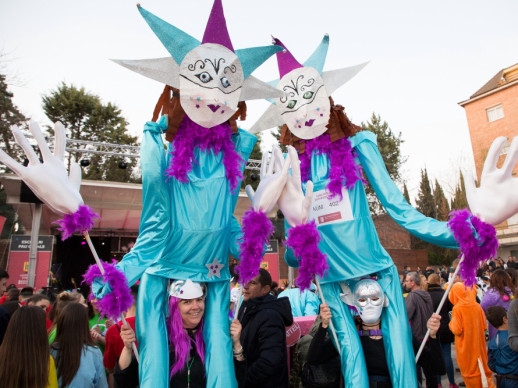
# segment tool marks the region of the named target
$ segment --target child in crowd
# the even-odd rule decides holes
[[[467,387],[476,388],[487,386],[491,388],[495,387],[493,380],[491,371],[487,365],[487,352],[485,338],[485,331],[487,328],[486,318],[482,308],[476,301],[476,290],[473,288],[466,288],[463,282],[457,282],[452,287],[449,296],[450,300],[454,306],[452,310],[452,316],[449,325],[450,330],[455,336],[455,347],[458,365],[462,376]],[[487,380],[487,385],[482,384]]]
[[[498,330],[496,335],[490,342],[488,346],[488,364],[491,370],[496,373],[497,383],[497,388],[518,388],[518,352],[513,351],[508,344],[508,323],[507,312],[504,307],[498,306],[492,306],[487,309],[486,318]]]

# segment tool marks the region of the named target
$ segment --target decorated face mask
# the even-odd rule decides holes
[[[233,52],[218,44],[204,44],[190,51],[185,57],[180,66],[180,99],[182,107],[191,119],[202,126],[209,128],[225,122],[236,112],[244,79],[242,67],[238,58]]]
[[[274,37],[273,43],[285,49],[277,54],[280,81],[276,82],[278,90],[287,94],[269,102],[275,103],[268,108],[258,121],[251,127],[250,132],[254,133],[286,124],[291,132],[299,138],[307,140],[320,136],[326,131],[330,116],[330,103],[329,96],[337,89],[357,74],[366,64],[340,69],[328,71],[323,71],[324,64],[329,44],[329,36],[326,35],[313,53],[303,64],[299,63],[282,42]]]
[[[311,139],[320,135],[326,131],[326,126],[329,120],[330,112],[330,101],[323,80],[316,69],[308,67],[293,70],[284,76],[276,87],[287,95],[276,99],[277,106],[284,121],[292,133],[296,136],[303,139]]]
[[[357,283],[354,289],[354,303],[363,322],[371,324],[377,322],[380,318],[384,306],[388,305],[388,301],[385,296],[380,286],[376,281],[369,279],[364,279]]]

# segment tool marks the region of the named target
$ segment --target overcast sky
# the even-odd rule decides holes
[[[358,124],[368,120],[374,111],[397,133],[401,132],[405,142],[401,150],[408,158],[403,173],[413,198],[417,191],[421,169],[427,168],[431,179],[437,178],[448,192],[456,182],[458,168],[472,165],[472,154],[465,112],[457,103],[468,98],[500,70],[518,62],[518,0],[438,0],[427,2],[413,0],[397,1],[296,0],[222,0],[230,34],[235,49],[270,44],[272,34],[281,39],[301,63],[309,56],[326,32],[330,34],[330,46],[324,71],[370,61],[369,65],[351,81],[333,94],[335,102],[345,106],[349,119]],[[163,86],[112,63],[109,58],[138,59],[168,56],[167,52],[138,13],[134,2],[119,0],[0,0],[0,49],[3,54],[0,71],[8,75],[15,103],[24,114],[44,124],[49,123],[41,108],[41,96],[56,88],[63,81],[81,87],[120,107],[133,134],[140,134],[142,126],[150,117]],[[142,7],[201,40],[213,0],[142,0]],[[241,127],[249,129],[269,104],[262,101],[248,103],[248,118]],[[253,74],[266,82],[279,76],[273,57]]]

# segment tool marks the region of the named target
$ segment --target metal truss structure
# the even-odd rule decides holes
[[[83,140],[67,139],[66,146],[66,151],[75,155],[78,155],[81,159],[84,155],[93,154],[134,158],[140,158],[140,147],[138,146],[124,145]],[[261,160],[249,159],[245,168],[251,170],[260,171]]]

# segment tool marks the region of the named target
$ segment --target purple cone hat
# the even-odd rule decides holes
[[[202,44],[211,43],[218,44],[223,46],[234,52],[234,49],[230,39],[225,19],[221,0],[215,0],[207,24],[203,38]]]
[[[279,39],[275,38],[273,40],[273,44],[284,48],[284,50],[276,53],[277,58],[280,77],[282,80],[282,77],[290,72],[295,69],[303,67],[295,58],[282,42]]]

